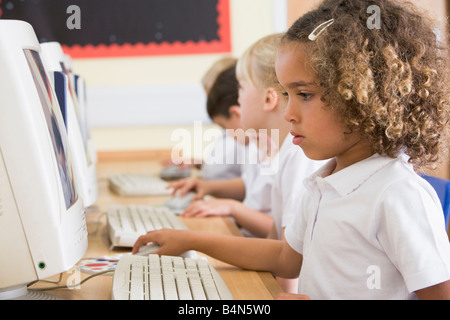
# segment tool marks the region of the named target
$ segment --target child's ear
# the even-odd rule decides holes
[[[240,119],[241,115],[241,109],[239,105],[232,105],[234,106],[230,106],[228,110],[231,117],[236,117]]]
[[[277,92],[274,88],[270,87],[266,89],[265,96],[264,111],[271,111],[275,109],[278,105],[279,101],[279,97]]]

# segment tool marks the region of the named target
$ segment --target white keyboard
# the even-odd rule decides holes
[[[136,241],[140,236],[145,234],[149,231],[157,230],[165,228],[174,229],[188,229],[185,225],[172,211],[165,207],[131,205],[125,206],[116,205],[110,207],[107,212],[108,222],[108,231],[113,247],[132,247]]]
[[[167,256],[160,256],[151,254],[147,256],[138,256],[134,255],[124,256],[120,259],[116,267],[113,279],[112,294],[112,298],[116,300],[232,300],[233,298],[226,284],[217,272],[206,260]]]
[[[172,190],[165,189],[168,183],[162,179],[158,177],[154,176],[150,174],[137,174],[127,173],[123,174],[113,175],[109,177],[109,186],[112,191],[122,196],[147,196],[170,195],[172,192]]]

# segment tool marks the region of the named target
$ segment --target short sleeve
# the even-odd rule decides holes
[[[285,231],[285,238],[290,247],[300,254],[303,254],[304,239],[308,225],[308,215],[310,215],[310,210],[307,209],[310,205],[310,197],[308,197],[308,192],[305,192],[302,197],[299,212],[293,215],[292,220],[287,225]]]
[[[431,186],[424,180],[420,178],[414,180],[410,179],[405,179],[398,181],[386,189],[380,200],[377,212],[378,226],[377,236],[379,242],[390,259],[402,275],[409,291],[412,292],[446,281],[450,279],[450,243],[446,232],[442,208],[438,198]],[[409,190],[408,194],[404,195],[404,190]]]

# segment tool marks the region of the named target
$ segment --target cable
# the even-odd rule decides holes
[[[59,279],[57,280],[51,280],[47,279],[41,280],[40,281],[51,283],[56,283],[54,284],[61,282],[62,278],[62,275],[64,274],[60,273],[59,275]]]
[[[33,285],[34,284],[38,282],[44,282],[53,283],[57,284],[57,283],[61,282],[62,278],[62,273],[59,274],[59,279],[57,280],[41,279],[43,280],[36,280],[32,282],[27,285],[28,287]]]
[[[86,222],[90,224],[95,224],[95,228],[93,231],[89,232],[88,233],[89,236],[96,236],[98,231],[99,231],[100,227],[102,223],[102,221],[101,223],[102,218],[107,216],[107,212],[103,212],[105,211],[101,212],[97,218],[96,220]]]
[[[108,270],[100,272],[89,276],[81,281],[80,283],[71,285],[56,286],[52,287],[40,288],[28,288],[28,290],[42,291],[58,289],[69,289],[74,288],[80,286],[87,281],[97,276],[112,272],[114,272],[114,270]]]

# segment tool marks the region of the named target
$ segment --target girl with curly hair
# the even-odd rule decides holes
[[[331,159],[305,182],[308,192],[302,202],[302,209],[285,228],[285,241],[237,238],[186,231],[166,231],[149,234],[141,238],[135,246],[151,241],[160,245],[160,254],[176,254],[193,249],[246,269],[265,270],[282,277],[299,277],[299,295],[281,295],[280,298],[343,299],[450,299],[450,245],[444,226],[444,218],[439,200],[432,187],[414,171],[437,160],[441,149],[448,136],[449,124],[448,52],[437,41],[430,22],[411,5],[393,0],[325,0],[319,7],[299,19],[285,34],[276,59],[277,77],[286,100],[285,119],[291,123],[293,143],[300,146],[309,158],[317,160]],[[369,28],[370,9],[375,5],[379,13],[379,27]]]

